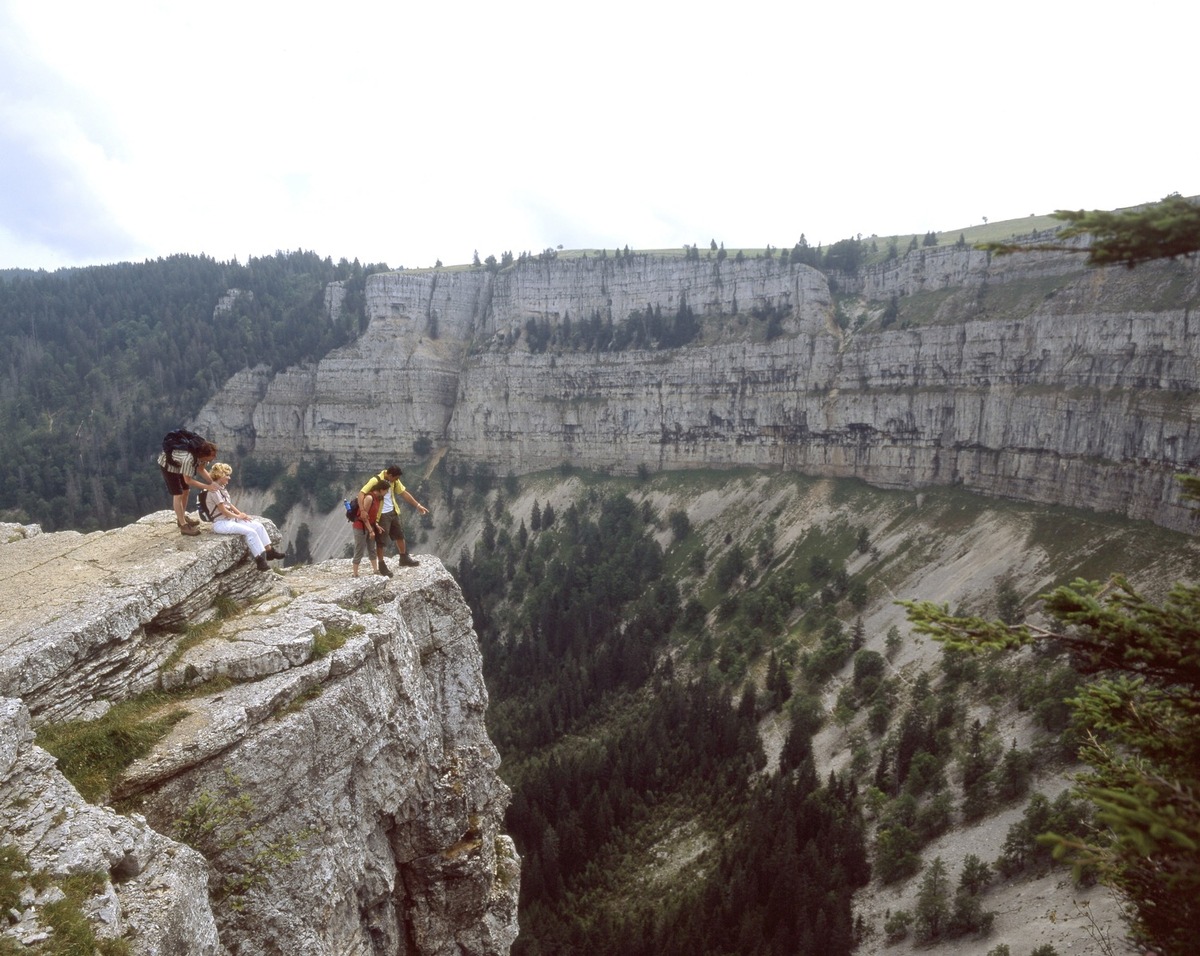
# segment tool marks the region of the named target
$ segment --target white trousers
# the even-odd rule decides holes
[[[257,558],[271,543],[269,535],[261,522],[257,520],[240,520],[221,517],[213,522],[213,532],[221,534],[239,534],[245,537],[247,545],[252,555]]]

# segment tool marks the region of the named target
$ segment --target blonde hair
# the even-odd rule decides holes
[[[209,470],[210,475],[215,480],[232,474],[232,468],[229,464],[222,462],[216,462]]]

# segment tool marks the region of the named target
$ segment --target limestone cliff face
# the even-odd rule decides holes
[[[519,859],[500,826],[509,793],[496,774],[499,759],[482,724],[487,700],[470,614],[453,579],[433,557],[393,579],[351,577],[348,560],[264,575],[249,560],[240,537],[180,537],[167,511],[125,528],[85,536],[6,526],[0,547],[0,831],[24,853],[31,871],[102,874],[102,889],[83,907],[98,936],[128,938],[137,954],[505,954],[515,938]],[[32,738],[34,728],[100,715],[148,690],[162,694],[155,716],[169,718],[170,730],[116,779],[108,793],[86,803]],[[0,933],[35,942],[44,933],[43,898],[32,891],[23,901],[18,924]]]
[[[1193,313],[1200,298],[1200,274],[1195,263],[1156,263],[1136,269],[1086,269],[1080,257],[1065,254],[996,258],[968,249],[929,249],[832,283],[816,270],[765,258],[742,261],[644,256],[523,262],[498,273],[438,271],[371,276],[366,290],[371,326],[358,342],[305,369],[243,372],[199,415],[198,427],[264,454],[293,459],[307,452],[330,453],[347,468],[384,458],[411,459],[412,440],[425,436],[463,459],[489,462],[501,472],[523,472],[567,463],[620,470],[749,464],[905,487],[955,483],[982,493],[1114,511],[1181,529],[1193,527],[1191,511],[1181,505],[1173,474],[1200,466],[1200,338]],[[657,307],[670,316],[685,305],[704,321],[705,334],[697,344],[675,349],[578,352],[558,346],[533,355],[524,330],[530,321],[562,330],[595,317],[619,324],[633,312]],[[769,341],[757,316],[772,309],[785,317]],[[900,315],[885,326],[880,317],[893,296]]]

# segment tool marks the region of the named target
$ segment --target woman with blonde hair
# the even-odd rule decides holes
[[[214,518],[213,531],[220,534],[242,534],[259,570],[264,571],[269,570],[268,560],[282,560],[286,555],[276,551],[262,522],[244,513],[234,506],[226,487],[232,475],[232,466],[223,462],[217,462],[209,469],[218,491],[210,492],[206,501]]]

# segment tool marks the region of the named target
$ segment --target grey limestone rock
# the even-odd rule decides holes
[[[239,374],[201,413],[198,425],[221,439],[251,442],[261,454],[294,457],[298,450],[331,455],[345,466],[376,456],[410,458],[412,441],[423,436],[462,459],[517,473],[569,464],[618,471],[748,465],[833,477],[856,477],[889,489],[951,484],[992,495],[1111,511],[1188,531],[1196,525],[1173,474],[1200,467],[1200,338],[1193,313],[1200,298],[1200,265],[1195,260],[1090,270],[1073,254],[995,258],[974,250],[939,247],[833,280],[806,266],[765,258],[690,261],[654,255],[523,262],[498,272],[437,270],[372,275],[367,284],[368,329],[359,340],[314,364],[274,375],[260,369]],[[703,343],[664,350],[529,351],[524,329],[530,321],[559,329],[596,318],[621,323],[634,311],[658,306],[669,315],[685,303],[710,324]],[[891,296],[921,317],[884,326],[857,320],[880,314]],[[787,318],[768,341],[753,315],[776,309]]]
[[[200,853],[153,830],[141,816],[119,814],[108,808],[87,803],[56,768],[54,759],[35,744],[28,710],[15,698],[0,698],[0,827],[6,844],[13,843],[23,852],[31,870],[57,878],[86,873],[103,874],[106,886],[85,908],[98,938],[129,938],[139,953],[149,956],[211,956],[224,953],[208,898],[208,868]],[[58,894],[31,894],[12,935],[27,942],[35,942],[47,932],[37,919],[40,909],[62,895]]]
[[[434,557],[392,579],[351,576],[348,560],[263,574],[247,559],[241,539],[215,535],[179,536],[167,511],[125,528],[84,536],[68,533],[21,536],[0,547],[0,607],[13,608],[17,591],[39,588],[37,568],[57,569],[40,605],[8,612],[0,647],[0,817],[5,831],[38,870],[106,873],[105,889],[94,897],[89,916],[99,935],[124,936],[141,953],[504,954],[515,938],[519,859],[500,822],[510,794],[495,772],[500,760],[483,727],[487,700],[470,613],[454,580]],[[99,716],[113,705],[152,690],[163,695],[162,713],[174,715],[170,729],[115,780],[100,806],[86,803],[33,740],[34,728]],[[219,595],[233,596],[236,612],[213,613]],[[35,900],[20,925],[37,934]]]

